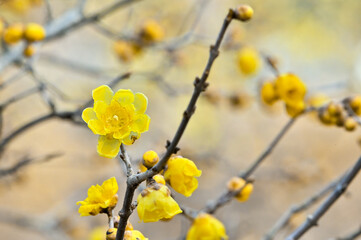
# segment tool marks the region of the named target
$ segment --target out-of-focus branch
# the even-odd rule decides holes
[[[57,153],[53,153],[55,154],[50,154],[43,156],[39,158],[32,158],[26,157],[22,160],[18,162],[12,166],[5,169],[0,169],[0,178],[10,175],[14,174],[15,173],[21,169],[31,164],[39,163],[48,161],[57,157],[61,156],[63,154]]]
[[[280,230],[287,226],[290,220],[295,214],[299,213],[308,209],[330,193],[336,186],[339,180],[340,179],[333,181],[314,195],[309,198],[300,204],[298,205],[292,206],[288,211],[283,214],[275,224],[266,234],[263,238],[263,240],[272,240]]]
[[[358,229],[357,229],[354,231],[343,237],[338,237],[330,240],[354,240],[358,237],[361,236],[361,226],[359,226]]]
[[[308,216],[306,221],[285,239],[290,240],[295,240],[301,237],[309,230],[314,226],[316,226],[318,221],[331,207],[337,200],[346,190],[349,185],[355,177],[361,168],[361,156],[356,163],[346,172],[344,177],[338,182],[333,192],[322,204],[314,213]]]
[[[80,5],[76,8],[70,10],[58,18],[48,23],[45,27],[47,35],[43,42],[53,40],[67,33],[85,25],[92,23],[99,20],[112,13],[116,10],[126,6],[133,3],[141,1],[142,0],[122,0],[115,2],[109,6],[89,16],[84,16]],[[23,52],[26,46],[25,43],[19,43],[18,45],[12,48],[0,57],[0,72],[6,67],[22,57],[23,56]]]
[[[41,89],[42,88],[37,86],[32,88],[31,88],[19,93],[20,94],[15,95],[8,99],[4,102],[0,104],[0,108],[3,109],[4,109],[11,104],[29,96],[35,93],[38,93]]]

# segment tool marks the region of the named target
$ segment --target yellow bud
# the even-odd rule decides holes
[[[153,20],[147,20],[143,25],[140,32],[140,36],[144,43],[148,43],[157,42],[161,41],[164,37],[164,31],[162,27],[157,21]]]
[[[293,118],[294,118],[300,115],[304,111],[306,107],[304,102],[303,101],[299,101],[291,104],[287,104],[286,102],[286,110],[289,116]]]
[[[271,105],[279,99],[279,97],[277,93],[275,88],[275,84],[272,82],[266,82],[262,85],[261,92],[261,98],[264,103],[268,105]]]
[[[30,57],[35,53],[35,49],[33,45],[28,45],[24,50],[23,54],[25,55],[23,56]]]
[[[347,131],[351,131],[355,130],[356,126],[357,126],[357,122],[351,117],[349,117],[345,120],[344,125],[344,126]]]
[[[139,170],[140,172],[144,172],[148,170],[147,169],[142,163],[139,165]]]
[[[136,54],[137,54],[141,51],[140,47],[129,42],[119,40],[114,43],[114,50],[117,55],[122,61],[127,62],[132,60]]]
[[[339,104],[333,103],[335,102],[330,102],[327,107],[327,109],[328,113],[332,116],[340,116],[342,112],[342,106]]]
[[[14,44],[18,42],[22,39],[24,32],[24,28],[22,24],[12,24],[5,30],[3,38],[4,38],[5,43],[10,44]]]
[[[159,156],[158,155],[155,151],[150,150],[146,152],[143,155],[143,162],[144,166],[145,166],[149,168],[153,167],[159,160]]]
[[[159,174],[158,174],[154,176],[153,177],[153,178],[157,183],[165,185],[165,180],[163,176]]]
[[[253,184],[251,183],[247,183],[246,185],[246,181],[243,179],[239,177],[234,177],[230,179],[230,180],[227,184],[228,189],[231,191],[238,191],[241,189],[242,189],[240,193],[236,196],[236,199],[241,202],[247,201],[249,197],[253,191]]]
[[[43,40],[46,36],[46,33],[44,28],[40,25],[35,23],[30,23],[26,25],[24,36],[26,40],[30,42],[39,41]]]
[[[326,125],[330,125],[334,123],[333,120],[328,111],[324,110],[323,110],[319,112],[318,116],[321,122]]]
[[[350,103],[350,106],[355,113],[355,114],[360,115],[361,115],[361,96],[356,96],[351,99],[349,105]]]
[[[115,228],[111,228],[107,230],[106,235],[106,240],[114,240],[116,239],[117,229]]]
[[[251,19],[253,15],[254,12],[252,8],[248,5],[241,5],[237,7],[235,11],[235,18],[240,20],[243,21],[247,21]]]
[[[260,61],[259,53],[254,49],[250,47],[243,47],[238,53],[238,61],[239,67],[242,73],[246,75],[250,75],[256,73],[259,68],[261,64],[261,59]]]
[[[131,223],[128,221],[126,227],[125,231],[126,229],[126,231],[129,230],[133,230],[134,229]]]

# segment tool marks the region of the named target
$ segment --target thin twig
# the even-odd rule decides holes
[[[355,240],[356,238],[361,236],[361,226],[359,226],[358,229],[355,230],[347,235],[343,237],[339,237],[332,240]]]
[[[263,240],[272,240],[280,230],[284,228],[289,222],[292,217],[293,216],[298,213],[304,211],[308,209],[330,193],[336,186],[340,179],[336,179],[338,180],[333,181],[314,195],[309,198],[300,204],[298,205],[293,206],[286,212],[281,216],[275,224],[266,234],[263,238]]]
[[[361,168],[361,156],[353,167],[352,167],[346,172],[344,177],[339,181],[336,187],[333,192],[322,204],[313,214],[308,216],[306,221],[285,239],[289,240],[294,240],[298,239],[309,230],[313,227],[317,225],[318,221],[330,208],[336,201],[345,191],[354,178],[357,174]]]
[[[229,10],[218,36],[215,45],[211,45],[210,52],[208,62],[202,74],[201,78],[196,78],[194,82],[194,91],[187,108],[183,114],[183,118],[174,136],[172,141],[167,144],[167,150],[165,154],[161,159],[155,166],[143,173],[138,174],[130,176],[127,180],[127,186],[123,204],[121,211],[119,212],[120,220],[118,229],[116,237],[116,240],[120,240],[123,239],[126,225],[128,219],[132,212],[132,208],[131,208],[134,192],[140,183],[148,178],[153,176],[159,172],[163,169],[170,156],[177,150],[177,146],[186,128],[191,117],[195,111],[196,103],[201,93],[207,88],[208,84],[206,81],[209,75],[212,66],[215,60],[219,54],[219,49],[222,41],[224,37],[226,31],[234,16],[233,10]]]
[[[8,99],[4,103],[0,104],[0,108],[4,109],[11,104],[29,96],[35,93],[37,93],[39,92],[41,88],[37,86],[32,88],[31,88],[19,93],[20,94],[15,95]]]
[[[127,152],[124,146],[124,144],[121,144],[120,149],[120,154],[119,158],[123,161],[126,167],[127,177],[129,177],[134,173],[131,163],[131,161]]]

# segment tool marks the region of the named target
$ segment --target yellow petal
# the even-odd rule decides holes
[[[132,91],[128,89],[129,90],[121,89],[115,93],[114,98],[117,102],[124,104],[130,104],[134,102],[134,95]]]
[[[106,85],[103,85],[97,88],[92,91],[92,95],[94,100],[94,102],[99,101],[103,101],[109,105],[112,99],[114,93],[113,92],[110,87]]]
[[[92,130],[94,134],[105,135],[106,133],[104,129],[103,123],[100,120],[96,119],[90,119],[88,123],[88,127]]]
[[[109,158],[113,158],[116,157],[119,151],[120,145],[121,144],[120,140],[112,138],[113,137],[103,136],[99,136],[97,150],[99,155],[105,157]]]
[[[90,120],[98,118],[96,116],[95,110],[94,112],[93,108],[87,108],[83,110],[82,114],[82,118],[87,124],[89,121]]]
[[[148,100],[146,96],[144,94],[140,93],[136,93],[135,95],[134,102],[135,109],[137,113],[143,113],[145,112],[147,108]]]
[[[108,107],[108,104],[104,101],[97,101],[95,102],[94,103],[94,107],[93,109],[96,114],[97,118],[100,119],[101,119],[101,118],[105,113]]]
[[[148,115],[144,114],[143,114],[135,121],[134,121],[131,127],[132,131],[136,132],[140,132],[141,133],[147,131],[148,131],[150,122],[150,117]]]

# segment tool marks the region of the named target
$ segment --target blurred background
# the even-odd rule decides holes
[[[250,4],[254,10],[254,18],[246,23],[234,21],[229,28],[221,52],[212,69],[209,79],[208,95],[199,99],[196,112],[180,143],[181,155],[193,160],[203,172],[199,180],[199,187],[189,199],[175,192],[175,198],[180,204],[199,209],[204,207],[207,201],[216,198],[224,191],[228,179],[246,168],[259,156],[289,119],[281,103],[269,108],[261,103],[259,95],[260,82],[276,77],[271,68],[262,59],[256,73],[246,75],[239,69],[237,57],[244,45],[256,49],[260,55],[269,55],[277,60],[280,72],[294,72],[305,82],[308,88],[307,98],[321,92],[335,100],[361,93],[361,1],[321,0],[317,1],[305,0],[242,1],[230,0],[189,0],[177,1],[155,0],[151,1],[131,1],[98,21],[90,22],[36,45],[36,52],[32,58],[4,67],[0,74],[0,85],[20,73],[24,64],[30,64],[45,85],[58,110],[73,111],[90,99],[92,89],[130,71],[131,76],[115,85],[112,90],[124,88],[143,93],[150,99],[147,112],[151,119],[149,131],[127,149],[135,165],[145,151],[151,149],[163,154],[166,140],[172,138],[193,90],[193,79],[201,74],[208,58],[209,47],[215,40],[228,10],[242,3]],[[119,199],[123,199],[125,188],[125,174],[117,159],[100,158],[96,151],[97,137],[86,126],[59,119],[51,119],[25,131],[8,144],[1,155],[0,167],[5,170],[25,158],[37,158],[56,153],[61,155],[48,161],[36,162],[0,178],[0,239],[92,239],[96,228],[102,233],[106,230],[106,216],[79,217],[76,202],[85,199],[89,185],[100,184],[113,175],[117,178],[119,186]],[[308,115],[299,119],[268,158],[253,175],[255,189],[248,202],[242,203],[234,201],[217,211],[216,216],[226,227],[229,239],[259,240],[292,205],[300,203],[338,177],[360,157],[361,134],[359,129],[351,133],[339,128],[324,126],[314,116]],[[85,3],[84,14],[90,16],[115,3],[115,0],[90,0],[84,1],[62,0],[0,0],[0,16],[7,24],[35,22],[47,26],[58,19],[67,19],[80,2]],[[347,192],[303,239],[330,239],[350,233],[360,227],[361,175],[351,185]],[[50,111],[40,94],[33,94],[8,106],[2,113],[3,123],[1,137],[4,138],[28,122]],[[187,219],[179,215],[169,222],[140,223],[136,213],[130,217],[134,227],[150,239],[178,239],[186,233],[190,225]],[[161,40],[143,47],[140,52],[124,57],[116,45],[120,41],[132,41],[148,20],[156,21],[164,33]],[[0,90],[0,102],[4,102],[11,97],[37,84],[29,74],[25,73]],[[282,239],[306,219],[307,213],[314,211],[314,207],[304,213],[298,214],[276,239]],[[0,59],[10,52],[4,45]]]

